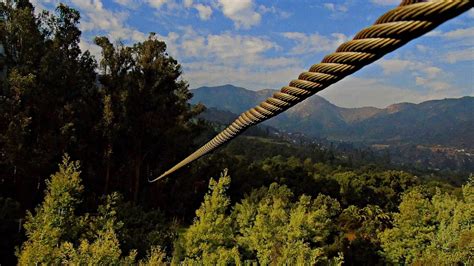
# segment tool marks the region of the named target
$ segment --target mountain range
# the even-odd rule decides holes
[[[309,136],[338,141],[373,144],[386,144],[397,145],[401,144],[438,145],[450,147],[474,149],[474,97],[465,97],[454,99],[431,100],[417,104],[409,103],[400,103],[391,105],[386,108],[365,107],[359,108],[345,108],[336,106],[320,96],[314,95],[278,116],[263,123],[282,131],[303,133]],[[214,87],[202,87],[191,91],[195,94],[191,102],[204,104],[209,109],[202,115],[206,119],[227,124],[237,117],[237,115],[258,104],[277,91],[268,89],[257,91],[253,91],[229,85]]]

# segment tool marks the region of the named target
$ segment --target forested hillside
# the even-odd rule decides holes
[[[264,124],[289,132],[300,132],[312,136],[338,141],[360,142],[370,144],[388,144],[392,145],[407,144],[439,145],[449,147],[474,149],[474,118],[472,114],[474,107],[474,97],[468,97],[429,101],[418,104],[403,103],[391,105],[383,109],[371,107],[353,108],[341,108],[316,95],[275,118],[270,120]],[[272,95],[275,91],[271,90],[251,91],[229,85],[218,87],[203,87],[192,91],[196,95],[191,101],[195,103],[202,103],[208,107],[231,112],[237,115]]]
[[[95,42],[102,52],[99,59],[80,49],[80,12],[60,3],[54,13],[36,12],[28,0],[0,1],[0,43],[4,49],[0,86],[0,242],[0,265],[68,264],[107,265],[199,265],[252,264],[273,265],[381,265],[386,264],[449,265],[474,263],[474,179],[470,173],[451,171],[442,172],[393,166],[389,158],[362,148],[343,153],[316,143],[300,143],[270,134],[268,128],[257,128],[160,182],[148,182],[216,134],[223,124],[202,120],[203,105],[191,104],[192,94],[182,76],[182,69],[177,60],[167,54],[167,45],[152,32],[145,41],[129,44],[112,42],[106,37],[96,37]],[[360,118],[346,114],[346,119],[357,122]]]

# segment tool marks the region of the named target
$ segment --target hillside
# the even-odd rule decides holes
[[[232,86],[233,85],[222,85],[224,86],[210,87],[203,87],[193,90],[192,91],[194,95],[191,101],[193,103],[203,102],[208,107],[214,107],[223,110],[229,111],[237,114],[250,108],[269,97],[275,92],[271,90],[251,91],[244,88]]]
[[[470,149],[474,148],[474,97],[465,97],[458,99],[448,99],[427,101],[419,104],[405,103],[394,104],[384,109],[371,107],[353,108],[344,108],[336,106],[320,96],[315,95],[277,117],[265,122],[265,124],[287,132],[300,132],[311,136],[341,141],[356,142],[361,142],[369,144],[409,144],[438,145]],[[252,91],[230,85],[215,87],[203,87],[193,90],[194,96],[192,103],[201,102],[208,107],[221,110],[233,113],[236,115],[254,106],[272,94],[273,90]],[[228,123],[231,115],[227,114],[224,123]],[[207,118],[212,119],[212,114],[207,114]],[[215,116],[213,120],[220,120]]]

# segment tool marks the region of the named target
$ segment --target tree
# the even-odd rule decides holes
[[[298,202],[292,202],[293,193],[286,187],[273,184],[268,188],[263,188],[254,191],[240,203],[234,206],[233,211],[229,213],[230,200],[226,194],[230,181],[225,170],[218,181],[210,180],[209,189],[200,208],[196,212],[196,218],[194,222],[180,238],[176,244],[173,258],[174,262],[213,264],[234,264],[257,262],[262,265],[275,264],[297,264],[338,263],[342,261],[340,256],[329,259],[325,249],[334,229],[332,220],[339,212],[339,203],[335,200],[323,195],[318,196],[314,201],[308,196],[301,196]]]
[[[166,253],[159,247],[152,247],[150,251],[148,253],[146,258],[140,261],[138,265],[142,266],[143,265],[158,266],[162,266],[169,265],[169,262],[168,264],[166,258]]]
[[[196,212],[196,218],[194,222],[186,231],[178,243],[175,251],[175,255],[173,259],[177,262],[183,261],[187,263],[201,262],[205,265],[222,265],[232,263],[240,264],[240,255],[234,237],[231,217],[228,215],[230,200],[225,194],[231,181],[225,169],[218,181],[211,179],[209,183],[209,192],[205,195],[204,200],[201,206]]]
[[[121,228],[118,235],[122,251],[127,253],[133,250],[137,250],[137,257],[141,258],[146,256],[152,249],[158,252],[158,248],[162,253],[171,251],[173,248],[173,244],[177,237],[178,231],[182,226],[176,220],[170,219],[161,211],[158,209],[145,210],[142,206],[134,204],[130,202],[123,202],[122,197],[117,203],[117,219],[123,223],[123,227]]]
[[[92,265],[107,265],[130,264],[134,263],[137,254],[135,250],[131,250],[128,256],[123,257],[118,235],[124,224],[117,219],[117,202],[120,198],[119,193],[113,193],[107,197],[105,204],[99,206],[97,216],[93,217],[86,215],[80,218],[84,225],[82,229],[83,234],[77,239],[75,239],[71,242],[63,242],[60,247],[61,263],[79,265],[83,264]]]
[[[32,188],[40,189],[41,177],[51,173],[55,164],[66,151],[87,163],[94,162],[94,149],[84,149],[96,140],[94,132],[97,119],[98,102],[95,69],[97,64],[88,52],[82,53],[79,47],[81,33],[77,26],[80,18],[78,11],[61,4],[57,8],[55,14],[43,13],[36,15],[33,7],[27,0],[10,0],[0,3],[0,43],[5,47],[5,58],[6,76],[1,82],[0,93],[0,152],[5,155],[0,158],[0,163],[6,166],[0,174],[12,183],[21,183],[17,187],[27,190],[16,192],[29,198],[22,201],[32,202]]]
[[[116,202],[119,195],[115,194],[108,196],[105,204],[98,207],[98,215],[92,217],[88,214],[81,216],[77,215],[76,210],[81,200],[81,194],[84,188],[81,183],[79,162],[71,162],[67,154],[59,166],[59,171],[51,176],[51,180],[47,180],[47,188],[43,203],[37,208],[35,214],[28,212],[25,225],[27,239],[23,244],[18,254],[19,265],[42,264],[62,264],[66,263],[79,264],[108,264],[131,263],[135,261],[136,252],[132,251],[128,256],[122,257],[117,231],[122,227],[122,223],[116,219]]]
[[[103,59],[100,64],[102,72],[100,79],[104,93],[103,132],[106,138],[105,159],[107,165],[106,184],[110,178],[111,155],[123,162],[126,157],[131,172],[123,174],[131,177],[134,202],[138,200],[140,189],[140,183],[143,177],[150,177],[150,173],[157,173],[164,170],[166,163],[178,160],[181,155],[180,151],[186,151],[192,143],[192,136],[196,130],[196,125],[190,120],[202,110],[201,105],[193,108],[186,102],[192,97],[186,82],[179,80],[181,73],[181,68],[177,61],[166,54],[166,46],[164,42],[157,40],[154,34],[150,34],[147,40],[129,47],[122,44],[115,46],[105,37],[96,38],[96,44],[102,48]],[[143,169],[147,169],[145,174]]]
[[[443,194],[438,190],[434,196],[430,197],[419,187],[405,194],[399,207],[400,212],[395,215],[393,228],[385,230],[380,236],[384,253],[388,260],[394,263],[417,263],[429,265],[436,264],[449,265],[463,263],[469,264],[473,262],[474,242],[474,230],[472,217],[474,217],[474,180],[471,179],[463,188],[463,197],[459,199],[447,193]]]
[[[75,211],[80,200],[80,195],[84,188],[81,182],[78,162],[70,162],[69,156],[65,156],[62,163],[59,166],[59,171],[55,174],[51,176],[51,180],[46,181],[47,187],[46,194],[42,205],[36,208],[36,214],[27,213],[26,221],[24,226],[26,231],[27,240],[22,246],[20,253],[18,254],[19,264],[27,265],[36,263],[57,264],[61,262],[61,252],[59,248],[62,242],[71,241],[78,238],[79,230],[79,221],[75,215]]]
[[[378,205],[368,205],[362,208],[352,205],[342,211],[338,218],[338,229],[340,232],[341,237],[338,249],[344,250],[344,256],[351,265],[365,264],[376,265],[384,263],[383,258],[380,254],[381,249],[378,234],[391,225],[391,218],[389,214],[384,212]]]
[[[234,214],[237,225],[237,240],[240,246],[247,251],[248,259],[257,259],[261,265],[276,264],[309,264],[337,262],[341,257],[334,258],[334,261],[329,259],[325,249],[326,245],[330,242],[330,235],[334,229],[332,219],[338,214],[340,206],[337,201],[329,197],[322,195],[313,200],[308,196],[303,195],[297,202],[292,202],[293,193],[286,187],[274,183],[268,188],[263,188],[254,192],[240,203],[236,205]]]

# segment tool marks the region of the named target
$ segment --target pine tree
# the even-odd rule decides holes
[[[117,219],[117,202],[120,197],[118,193],[113,193],[107,197],[105,204],[99,206],[98,211],[98,215],[94,217],[85,216],[81,217],[84,226],[82,230],[84,234],[73,242],[63,242],[60,247],[61,251],[61,261],[64,263],[79,265],[85,264],[90,265],[107,265],[130,264],[135,263],[136,251],[132,249],[128,256],[123,257],[118,234],[124,224]]]
[[[79,162],[71,162],[67,154],[59,166],[59,171],[51,176],[51,180],[47,180],[47,188],[43,203],[36,210],[34,215],[28,211],[24,227],[28,240],[22,245],[20,253],[18,254],[19,264],[26,265],[39,263],[52,264],[59,264],[61,261],[61,251],[59,248],[62,242],[71,241],[78,238],[79,229],[80,223],[75,214],[75,210],[80,202],[80,195],[84,188],[81,183],[79,166]]]
[[[232,225],[232,220],[228,213],[229,211],[230,199],[225,194],[231,180],[225,169],[218,181],[211,179],[209,183],[209,191],[205,196],[204,200],[200,208],[196,212],[196,218],[194,222],[186,231],[177,244],[174,259],[176,262],[183,261],[186,263],[201,263],[205,265],[223,265],[231,263],[240,264],[240,256],[234,239],[234,235]]]
[[[47,180],[47,188],[43,203],[36,210],[34,215],[28,211],[25,226],[27,239],[23,244],[18,254],[18,261],[20,265],[44,264],[87,264],[91,265],[114,264],[130,264],[135,262],[136,252],[132,250],[128,256],[123,257],[119,242],[118,233],[123,224],[116,218],[116,205],[118,194],[113,194],[107,197],[106,203],[98,207],[98,215],[92,217],[88,214],[80,216],[75,212],[81,200],[81,194],[84,188],[81,183],[79,162],[73,161],[66,155],[59,167],[59,171],[51,176],[51,180]]]

